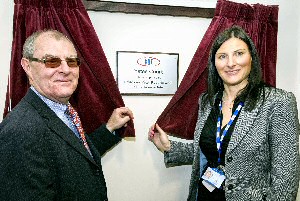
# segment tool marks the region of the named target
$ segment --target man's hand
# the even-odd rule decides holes
[[[134,118],[133,115],[132,111],[127,107],[119,107],[121,108],[116,108],[113,112],[111,116],[106,125],[107,129],[111,132],[114,132],[115,130],[120,128],[124,126],[125,128],[127,125],[127,123],[129,120]]]

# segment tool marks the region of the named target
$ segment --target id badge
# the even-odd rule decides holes
[[[211,168],[209,166],[201,178],[205,181],[217,188],[220,188],[222,184],[226,177],[225,177],[224,173],[221,169],[215,168]]]

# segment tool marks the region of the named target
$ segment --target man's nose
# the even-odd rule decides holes
[[[70,68],[67,63],[66,60],[61,60],[60,69],[64,72],[69,72],[70,70]]]

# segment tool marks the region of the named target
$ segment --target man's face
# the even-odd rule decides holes
[[[60,66],[53,68],[47,68],[44,63],[34,61],[30,61],[26,59],[22,59],[22,65],[27,74],[31,84],[36,90],[44,96],[54,101],[62,103],[67,103],[69,99],[77,87],[79,75],[79,67],[69,67],[66,62],[67,61],[62,61]],[[35,58],[42,59],[48,57],[57,57],[63,60],[67,58],[77,57],[77,53],[73,46],[68,40],[64,39],[57,40],[57,39],[51,37],[47,37],[49,34],[43,34],[36,39],[35,46],[35,50],[33,56]]]

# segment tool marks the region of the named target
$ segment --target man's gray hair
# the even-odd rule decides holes
[[[74,46],[71,40],[66,36],[62,33],[56,30],[50,29],[44,29],[46,30],[41,30],[33,33],[32,35],[27,38],[23,46],[23,58],[29,58],[33,57],[33,56],[35,49],[35,42],[38,37],[44,34],[46,34],[50,37],[54,38],[57,40],[66,40],[68,41]]]

